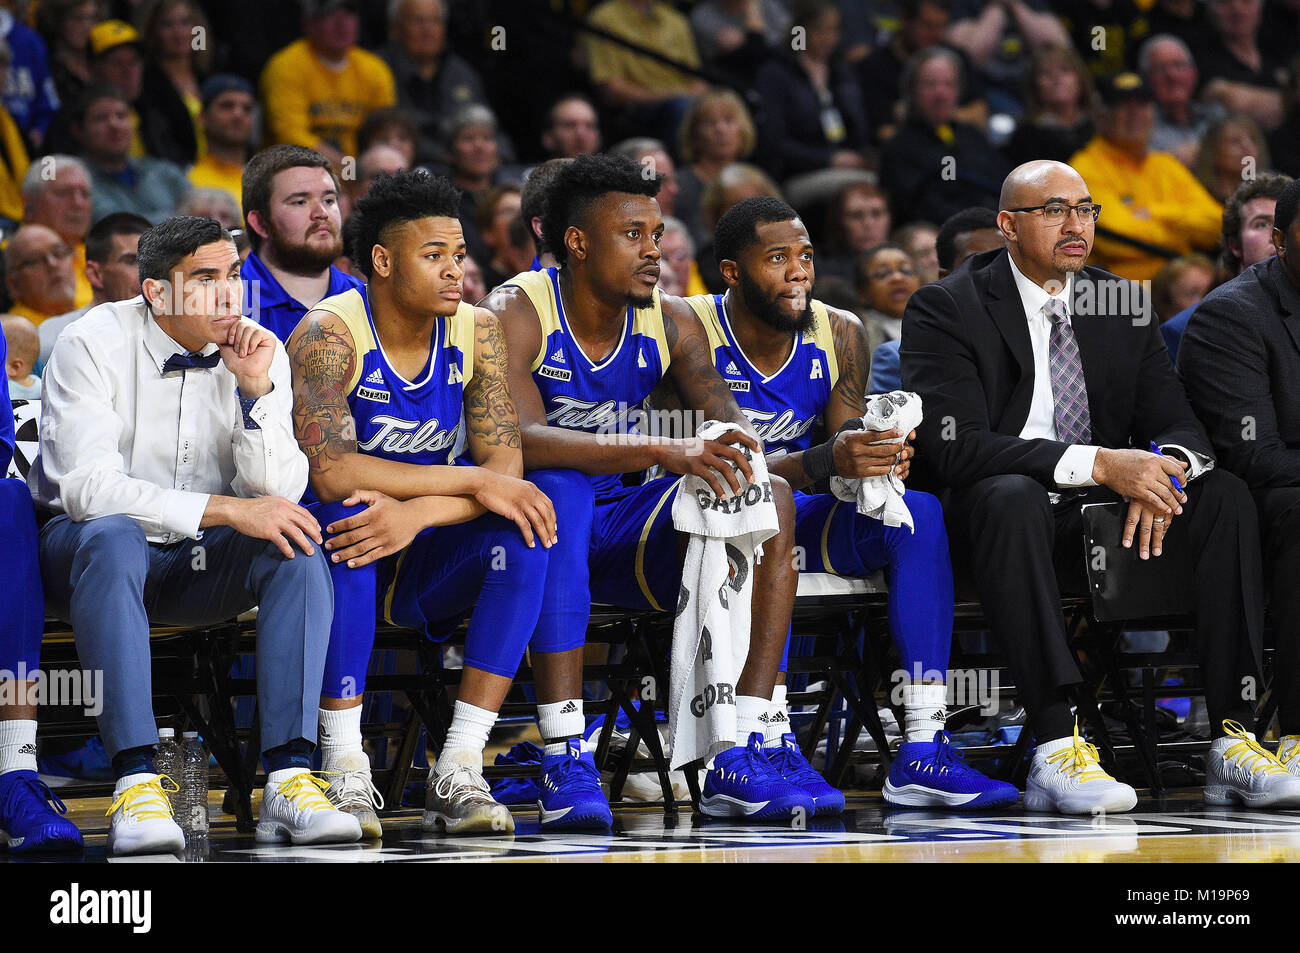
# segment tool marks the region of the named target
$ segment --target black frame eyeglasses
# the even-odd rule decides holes
[[[1081,223],[1097,223],[1103,206],[1097,203],[1081,203],[1073,206],[1062,203],[1047,203],[1043,205],[1006,209],[1010,212],[1029,212],[1042,211],[1044,219],[1047,224],[1059,224],[1065,221],[1071,212],[1075,213]],[[1090,210],[1090,218],[1085,218],[1089,213],[1084,210]]]

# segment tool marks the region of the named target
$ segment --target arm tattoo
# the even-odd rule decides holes
[[[729,388],[709,359],[712,352],[700,328],[688,329],[684,335],[669,310],[663,309],[665,333],[671,356],[670,369],[675,368],[673,376],[683,404],[703,415],[703,419],[737,422],[748,428],[750,422],[739,409]]]
[[[868,371],[870,358],[865,352],[865,337],[860,325],[828,311],[831,327],[833,344],[839,369],[839,376],[831,396],[838,399],[853,410],[859,416],[864,412],[867,383],[865,376]]]
[[[502,445],[514,449],[520,449],[521,443],[516,409],[507,384],[507,345],[500,321],[494,314],[489,320],[480,316],[476,320],[475,372],[464,393],[464,405],[470,437],[489,447]]]
[[[316,322],[309,327],[295,344],[292,356],[294,383],[294,426],[299,445],[308,459],[310,468],[322,472],[344,455],[357,452],[356,427],[343,391],[355,368],[356,354],[347,339],[328,322]]]

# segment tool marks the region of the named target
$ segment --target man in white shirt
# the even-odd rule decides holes
[[[1086,265],[1100,212],[1078,172],[1063,163],[1039,161],[1014,169],[1003,185],[997,224],[1007,247],[973,256],[964,268],[912,295],[904,321],[901,354],[904,388],[921,394],[927,415],[917,434],[915,474],[939,481],[956,564],[968,564],[994,635],[1007,658],[1038,745],[1024,795],[1027,809],[1080,813],[1125,811],[1136,805],[1136,793],[1101,770],[1094,747],[1080,740],[1070,709],[1069,687],[1081,681],[1060,608],[1060,592],[1087,593],[1082,504],[1128,501],[1122,545],[1137,545],[1141,559],[1160,558],[1166,542],[1189,553],[1196,596],[1197,644],[1214,738],[1207,760],[1207,803],[1243,802],[1255,807],[1300,807],[1300,785],[1252,735],[1254,694],[1242,686],[1259,685],[1263,611],[1259,533],[1253,502],[1242,480],[1213,466],[1209,441],[1173,373],[1148,299],[1137,285]]]
[[[171,218],[141,235],[137,254],[143,296],[101,306],[63,331],[46,368],[40,450],[28,480],[36,502],[56,514],[40,536],[41,567],[50,611],[73,624],[82,666],[103,672],[104,688],[100,730],[117,778],[108,845],[115,854],[180,850],[185,845],[152,760],[157,734],[151,705],[149,627],[153,623],[190,625],[220,622],[259,605],[257,668],[261,736],[269,771],[257,839],[347,843],[361,836],[356,820],[333,809],[321,793],[326,786],[309,771],[316,735],[316,710],[332,613],[332,593],[318,523],[297,503],[307,483],[307,461],[296,445],[291,422],[292,393],[287,355],[273,335],[241,317],[240,261],[230,234],[211,218]]]

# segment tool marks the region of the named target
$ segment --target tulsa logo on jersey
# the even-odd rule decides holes
[[[793,343],[786,363],[772,375],[766,377],[753,366],[735,339],[721,295],[698,295],[686,299],[701,320],[709,339],[717,369],[732,391],[741,409],[751,421],[762,438],[769,455],[807,450],[811,443],[810,431],[821,421],[832,390],[838,380],[838,365],[831,336],[829,315],[821,302],[813,300],[814,321],[812,327]]]
[[[653,291],[653,303],[645,309],[627,308],[620,337],[612,351],[599,362],[591,361],[569,328],[560,295],[558,268],[549,268],[542,271],[523,273],[507,282],[526,292],[540,319],[542,344],[531,362],[531,370],[550,425],[593,433],[638,433],[646,420],[645,400],[667,371],[669,359],[658,290]],[[617,475],[593,477],[598,493],[621,484]]]
[[[319,303],[317,307],[337,315],[349,329],[356,347],[356,372],[345,388],[355,424],[358,449],[362,453],[414,464],[453,464],[464,449],[463,391],[473,374],[474,307],[463,302],[454,315],[437,319],[427,364],[414,382],[405,380],[391,365],[375,332],[367,298],[354,289]]]

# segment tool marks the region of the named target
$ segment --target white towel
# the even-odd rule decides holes
[[[904,482],[891,471],[888,475],[865,478],[846,478],[835,476],[830,477],[830,489],[838,499],[850,502],[856,501],[859,514],[883,521],[886,526],[896,527],[903,525],[914,531],[914,524],[911,514],[903,500]],[[863,429],[874,431],[899,430],[905,435],[896,442],[902,443],[906,436],[919,426],[923,418],[921,398],[915,393],[899,391],[868,398],[865,412],[861,420]]]
[[[748,484],[738,471],[742,493],[719,500],[703,478],[688,475],[681,483],[671,511],[675,528],[689,535],[675,617],[670,672],[669,723],[673,770],[695,760],[706,760],[737,743],[735,685],[748,655],[754,566],[764,541],[779,532],[778,518],[764,458],[737,444],[749,460],[755,480]],[[740,429],[737,424],[706,421],[697,434],[700,439],[715,439],[729,431]]]

